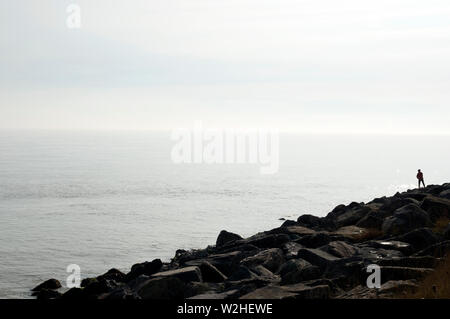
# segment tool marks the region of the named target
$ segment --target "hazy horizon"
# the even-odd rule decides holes
[[[171,0],[162,2],[137,0],[132,3],[100,0],[96,1],[14,1],[8,0],[0,2],[0,129],[141,130],[168,130],[179,127],[191,127],[194,121],[201,120],[207,127],[268,127],[286,131],[316,133],[449,134],[450,34],[450,2],[441,0],[427,1],[386,0],[378,1],[279,1],[243,0],[239,1]],[[69,29],[65,23],[69,15],[65,10],[73,2],[81,7],[81,29]]]

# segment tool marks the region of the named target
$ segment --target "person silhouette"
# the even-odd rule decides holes
[[[420,189],[421,187],[421,182],[423,185],[423,187],[426,187],[424,181],[423,173],[422,173],[420,169],[419,169],[417,174],[416,176],[418,180],[418,185]]]

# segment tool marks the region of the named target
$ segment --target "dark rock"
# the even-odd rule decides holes
[[[389,250],[397,250],[400,252],[404,254],[410,254],[412,250],[412,248],[410,244],[406,242],[395,240],[373,240],[375,241],[371,241],[365,242],[365,245],[378,249]]]
[[[281,286],[272,285],[254,290],[254,291],[243,296],[239,299],[325,299],[329,298],[329,294],[330,288],[327,286],[319,286],[311,287],[301,284],[295,284],[297,285]]]
[[[201,273],[199,267],[191,266],[189,267],[188,267],[162,272],[157,273],[151,276],[154,277],[175,277],[179,279],[184,282],[190,282],[194,281],[201,282],[202,278]]]
[[[256,278],[257,275],[252,272],[248,267],[244,266],[239,266],[239,267],[232,275],[228,277],[228,281],[241,281],[247,279],[252,279]]]
[[[54,290],[46,289],[41,289],[38,291],[33,292],[32,296],[36,296],[38,300],[44,300],[55,299],[59,299],[62,295],[61,293]]]
[[[303,281],[315,279],[320,277],[321,273],[319,267],[313,265],[305,260],[301,259],[292,259],[281,266],[279,273],[281,277],[281,285],[295,284]]]
[[[371,211],[365,216],[359,220],[356,224],[356,226],[367,228],[376,229],[381,229],[381,228],[383,221],[383,217],[380,216],[379,212]]]
[[[446,240],[450,240],[450,223],[449,223],[444,231],[444,239]]]
[[[393,197],[387,200],[389,201],[380,207],[380,212],[385,212],[385,215],[381,218],[383,218],[387,217],[391,215],[398,209],[402,207],[406,206],[410,204],[414,204],[417,206],[421,205],[419,201],[415,199],[407,197]]]
[[[431,196],[427,196],[423,201],[421,205],[421,208],[427,212],[433,222],[443,217],[446,218],[450,218],[450,200]]]
[[[381,279],[382,283],[384,283],[393,280],[405,280],[414,279],[419,280],[432,273],[434,269],[424,268],[413,268],[407,267],[385,266],[381,266]]]
[[[381,259],[378,263],[378,265],[383,266],[394,266],[398,267],[419,268],[435,268],[440,260],[430,256],[421,256],[415,257],[409,256],[411,257],[404,257],[388,259]]]
[[[131,271],[127,274],[124,280],[128,282],[140,276],[141,275],[145,275],[149,276],[154,274],[160,271],[163,265],[161,260],[159,259],[152,260],[154,261],[136,264],[131,267]]]
[[[310,228],[321,227],[323,223],[321,218],[319,217],[307,214],[298,217],[297,222],[299,225],[304,226]]]
[[[98,277],[98,279],[89,283],[83,290],[83,293],[87,296],[91,298],[94,298],[104,293],[110,292],[119,286],[117,284],[115,281],[102,278],[103,277]]]
[[[174,276],[164,276],[150,279],[142,284],[137,293],[142,299],[162,299],[166,300],[181,299],[185,297],[186,283]]]
[[[46,281],[33,288],[32,291],[40,291],[45,289],[48,290],[55,290],[61,288],[61,284],[58,280],[54,279],[50,279]]]
[[[247,243],[255,246],[259,248],[279,248],[285,243],[289,241],[290,241],[290,237],[286,234],[258,234],[247,239]]]
[[[428,228],[420,228],[399,236],[395,238],[396,240],[410,244],[412,246],[412,250],[415,251],[421,250],[438,242],[439,238]]]
[[[327,244],[333,240],[331,236],[325,233],[317,233],[313,234],[304,236],[298,240],[296,242],[308,248],[317,248],[319,247]]]
[[[126,278],[126,275],[119,270],[113,268],[109,270],[104,274],[98,277],[98,279],[112,280],[116,282],[125,282]]]
[[[295,221],[291,220],[286,220],[286,222],[285,220],[281,226],[282,227],[296,226],[299,224]]]
[[[70,289],[61,296],[62,299],[75,300],[83,300],[87,299],[87,297],[84,293],[83,289],[74,287]]]
[[[259,265],[261,265],[273,272],[276,272],[281,265],[284,261],[284,256],[282,250],[278,248],[273,248],[264,250],[253,256],[248,257],[242,260],[240,263],[248,267]]]
[[[301,258],[309,262],[313,265],[317,266],[322,270],[320,271],[324,271],[329,264],[337,260],[338,260],[338,258],[328,253],[318,249],[301,249],[298,253],[298,258]]]
[[[442,191],[439,195],[439,197],[444,198],[450,200],[450,189]]]
[[[222,230],[219,235],[216,241],[216,246],[219,247],[220,247],[228,243],[243,239],[242,238],[242,237],[236,234]]]
[[[250,251],[246,252],[238,251],[233,251],[222,254],[217,254],[209,255],[206,259],[192,260],[186,263],[187,266],[199,266],[205,261],[210,263],[226,276],[230,276],[233,272],[237,270],[240,264],[240,261],[249,256],[251,256],[257,253],[257,251]]]
[[[339,258],[346,258],[351,257],[357,254],[358,254],[359,250],[356,246],[354,246],[343,241],[333,241],[329,243],[319,248],[319,249],[324,251]]]
[[[442,257],[447,254],[450,250],[450,240],[440,242],[430,246],[412,255],[415,256],[425,256]]]
[[[226,280],[227,278],[223,273],[210,263],[206,261],[199,266],[201,272],[203,281],[208,282],[222,282]]]
[[[142,298],[134,291],[128,287],[118,287],[112,291],[103,295],[99,296],[99,299],[110,300],[137,300]]]
[[[300,244],[295,242],[288,242],[284,244],[281,249],[282,249],[286,259],[296,258],[299,250],[305,247]]]
[[[424,210],[414,204],[410,204],[395,211],[393,216],[386,218],[383,223],[382,227],[383,233],[388,234],[395,235],[405,233],[420,227],[427,227],[431,225],[431,221],[428,215]]]

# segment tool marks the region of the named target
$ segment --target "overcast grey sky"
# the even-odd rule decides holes
[[[226,127],[269,127],[302,132],[360,132],[438,134],[450,134],[450,2],[446,0],[202,0],[71,0],[1,0],[0,5],[0,128],[89,129],[169,129],[181,126],[192,127],[194,120],[202,120],[205,126]],[[71,2],[81,6],[82,29],[68,29],[66,8]]]

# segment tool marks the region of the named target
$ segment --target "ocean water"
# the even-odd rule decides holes
[[[57,278],[64,284],[67,276],[66,267],[70,264],[80,265],[82,278],[100,274],[113,267],[126,271],[135,263],[158,258],[168,261],[174,256],[176,249],[201,248],[214,244],[218,234],[222,228],[246,236],[280,226],[280,218],[295,219],[302,214],[325,215],[337,205],[354,201],[368,201],[377,197],[416,187],[415,172],[420,167],[425,175],[425,182],[436,184],[450,181],[450,145],[448,136],[422,136],[280,135],[280,165],[278,173],[273,175],[261,175],[257,164],[173,164],[170,155],[174,143],[170,138],[170,132],[95,132],[1,131],[0,139],[0,298],[29,298],[29,289],[46,279]]]

